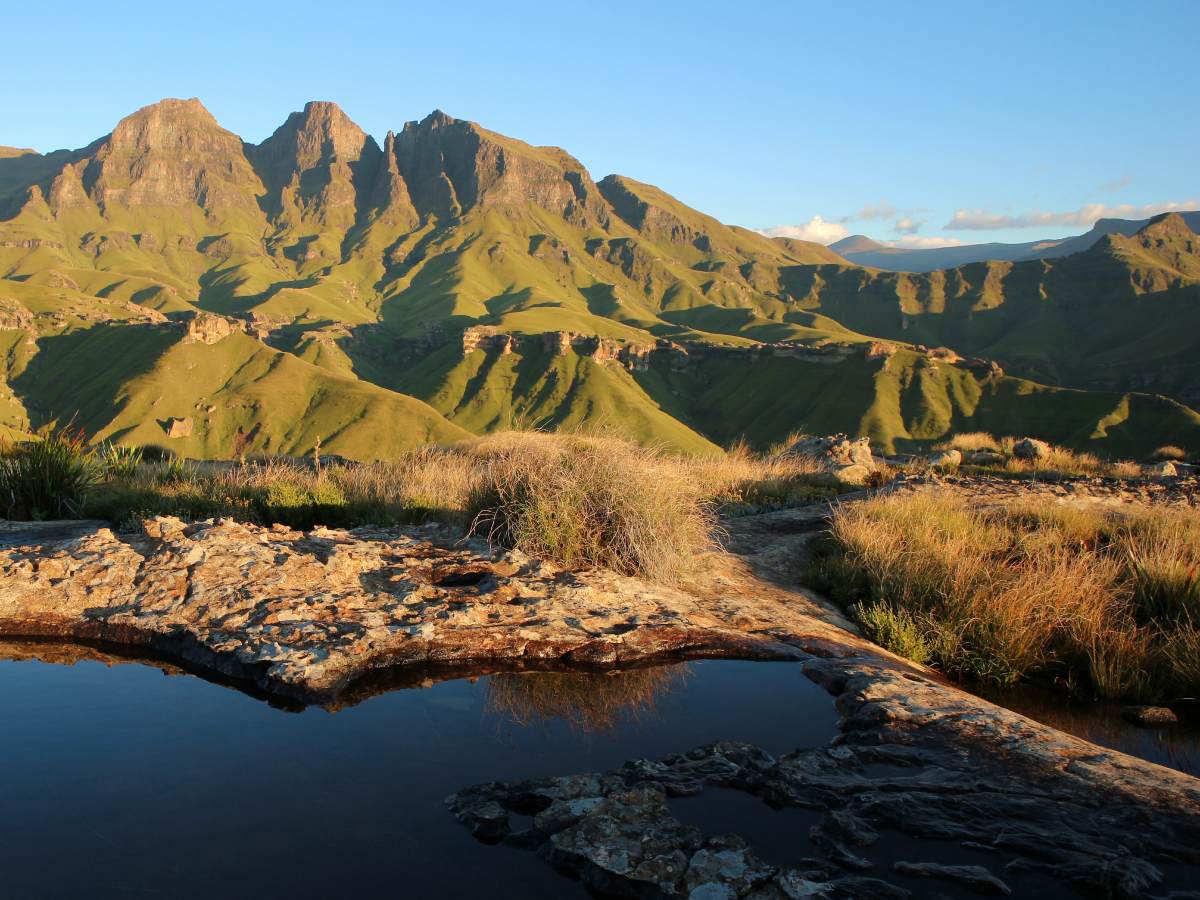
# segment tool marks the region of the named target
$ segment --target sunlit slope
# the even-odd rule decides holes
[[[658,364],[638,380],[652,395],[682,398],[675,413],[712,441],[723,444],[743,437],[758,446],[767,446],[792,430],[820,433],[843,431],[869,436],[875,445],[889,452],[926,447],[956,432],[986,431],[998,434],[1032,434],[1054,442],[1107,455],[1140,455],[1166,443],[1195,447],[1200,441],[1200,415],[1168,398],[1143,394],[1092,392],[1048,387],[1014,377],[990,375],[964,366],[935,361],[916,353],[901,351],[884,361],[855,356],[832,364],[763,355],[750,366],[732,355],[716,354],[680,368]]]
[[[1134,236],[1106,235],[1085,252],[1052,260],[977,263],[954,269],[915,274],[832,266],[801,266],[784,271],[788,289],[800,307],[825,315],[858,332],[910,342],[953,347],[961,353],[991,357],[1032,378],[1069,385],[1152,390],[1200,400],[1200,373],[1193,362],[1200,354],[1200,240],[1179,215],[1158,216]]]
[[[469,435],[422,402],[349,377],[339,375],[235,333],[214,344],[186,343],[163,329],[101,326],[44,340],[44,347],[13,385],[18,394],[47,417],[77,414],[77,423],[101,440],[110,439],[127,443],[165,445],[186,456],[229,458],[238,451],[291,454],[306,453],[320,438],[324,451],[360,459],[385,457],[424,443],[454,441]],[[174,420],[191,420],[182,436],[170,437]]]
[[[624,435],[640,442],[696,453],[716,453],[720,448],[672,415],[670,399],[648,394],[635,376],[617,364],[602,363],[572,351],[559,355],[534,347],[519,353],[497,354],[476,350],[464,356],[450,348],[434,354],[413,367],[399,384],[402,389],[423,399],[455,423],[478,433],[509,428],[531,428],[580,430],[599,429]]]

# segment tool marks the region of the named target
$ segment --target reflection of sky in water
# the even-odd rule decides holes
[[[457,680],[377,695],[332,714],[316,707],[297,714],[280,711],[235,690],[139,664],[107,665],[86,659],[67,666],[34,661],[0,661],[0,858],[5,896],[220,896],[234,888],[239,895],[311,897],[348,895],[584,897],[584,891],[529,853],[501,852],[477,843],[443,806],[444,796],[477,782],[607,770],[632,758],[661,756],[719,739],[748,740],[774,753],[826,744],[836,735],[833,699],[794,664],[711,661],[606,676],[509,675]],[[80,654],[55,653],[49,645],[45,656],[72,663]],[[585,719],[559,715],[574,706],[587,710]]]

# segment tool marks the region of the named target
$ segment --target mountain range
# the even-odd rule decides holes
[[[228,457],[238,452],[306,453],[319,438],[325,450],[356,458],[386,457],[414,445],[512,427],[610,427],[639,441],[711,453],[739,438],[764,447],[795,431],[864,433],[885,450],[913,449],[966,429],[1028,434],[1108,454],[1143,453],[1168,442],[1200,450],[1200,346],[1200,241],[1179,215],[1156,218],[1129,235],[1116,231],[1063,258],[978,262],[914,275],[859,265],[833,249],[725,225],[651,186],[617,174],[596,180],[565,150],[530,145],[436,111],[377,142],[330,102],[310,102],[260,144],[245,143],[194,100],[165,100],[135,112],[83,149],[46,153],[0,147],[0,429],[17,436],[50,421],[72,419],[97,440],[166,445],[189,456]]]
[[[1012,261],[1055,258],[1070,255],[1087,249],[1109,234],[1132,236],[1149,224],[1149,219],[1138,220],[1114,218],[1100,218],[1087,233],[1066,238],[1044,239],[1020,243],[993,242],[978,244],[966,244],[933,248],[904,248],[881,243],[861,234],[848,236],[828,246],[849,261],[860,265],[893,271],[924,272],[984,261]],[[1192,231],[1200,230],[1200,210],[1178,213]]]

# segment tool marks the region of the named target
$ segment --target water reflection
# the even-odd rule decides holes
[[[986,699],[1047,725],[1090,742],[1200,777],[1200,729],[1193,723],[1185,722],[1161,728],[1151,728],[1134,725],[1121,718],[1119,704],[1074,702],[1058,693],[1032,688],[1017,691],[1011,690],[980,692]]]
[[[681,686],[686,671],[683,666],[676,665],[596,673],[572,672],[532,672],[495,674],[487,680],[487,704],[490,712],[503,715],[520,725],[528,725],[553,719],[563,720],[573,729],[585,734],[603,733],[625,723],[653,715],[661,696]]]
[[[444,796],[476,782],[611,770],[634,758],[655,758],[717,740],[749,741],[777,755],[799,747],[826,746],[838,732],[833,699],[794,664],[708,660],[618,673],[502,673],[475,679],[431,674],[425,689],[360,694],[361,701],[330,714],[310,708],[301,715],[285,714],[238,691],[217,688],[174,667],[159,660],[132,666],[130,656],[95,647],[24,643],[0,645],[0,722],[0,866],[3,897],[222,896],[235,883],[241,895],[300,897],[385,896],[562,898],[586,893],[532,854],[498,853],[476,841],[444,808]]]

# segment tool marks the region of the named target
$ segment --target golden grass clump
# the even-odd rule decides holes
[[[1153,458],[1157,460],[1179,462],[1186,461],[1188,457],[1187,451],[1180,447],[1173,445],[1165,445],[1156,449],[1153,454]]]
[[[468,505],[474,533],[486,536],[488,540],[567,567],[599,566],[665,583],[677,582],[696,554],[712,547],[715,521],[711,503],[688,475],[687,468],[665,454],[613,438],[510,433],[480,440],[468,450],[481,464],[482,476]]]
[[[1001,452],[1001,443],[993,435],[983,432],[964,432],[953,436],[947,440],[935,445],[934,450],[958,450],[962,452],[980,451]]]
[[[979,509],[963,498],[914,494],[877,498],[839,508],[833,519],[829,543],[813,569],[814,579],[850,608],[868,636],[893,651],[964,677],[1010,684],[1033,674],[1089,684],[1097,696],[1108,698],[1167,699],[1200,692],[1200,639],[1200,515],[1190,510],[1162,509],[1135,513],[1080,507],[1021,504],[999,509]]]

